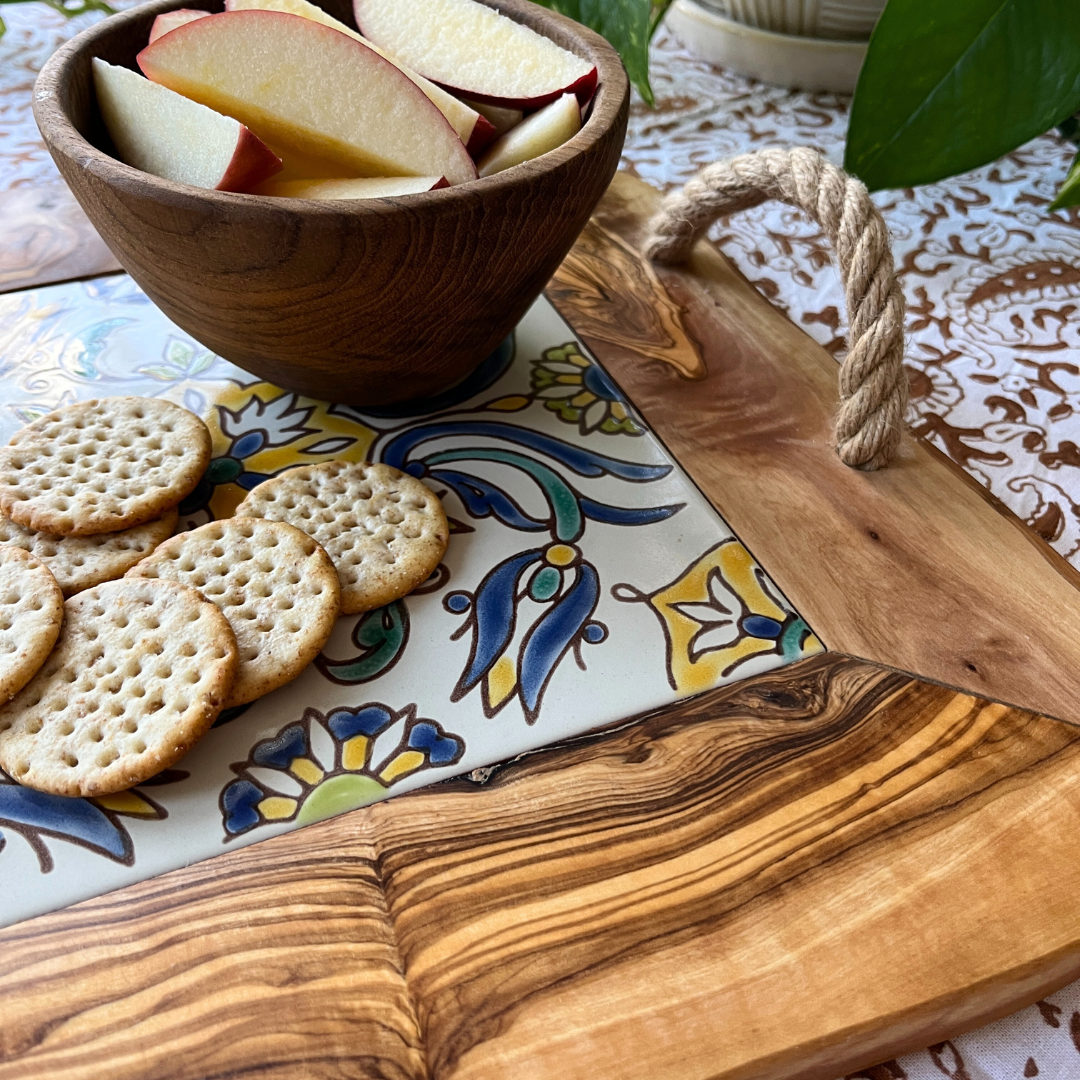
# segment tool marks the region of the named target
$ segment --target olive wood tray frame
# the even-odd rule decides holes
[[[212,1077],[428,1080],[825,1080],[957,1034],[1034,1001],[1080,975],[1080,693],[1080,595],[1076,572],[1038,537],[933,449],[906,436],[897,465],[873,475],[845,469],[829,448],[836,361],[768,304],[714,249],[702,244],[686,270],[653,269],[635,248],[658,196],[639,181],[620,174],[547,294],[832,652],[497,767],[483,783],[461,778],[345,815],[0,931],[0,1078],[202,1080]]]

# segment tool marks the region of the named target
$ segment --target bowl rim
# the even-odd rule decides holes
[[[555,24],[581,48],[578,54],[596,65],[598,78],[586,121],[577,134],[555,150],[490,176],[427,192],[365,199],[315,200],[219,191],[167,180],[128,165],[98,148],[78,130],[62,104],[61,91],[72,70],[86,54],[95,55],[98,44],[127,23],[147,21],[165,12],[189,6],[223,6],[220,0],[153,0],[100,20],[59,47],[42,67],[34,85],[33,106],[35,121],[51,155],[63,157],[110,185],[120,183],[132,194],[178,202],[194,201],[226,212],[292,212],[332,216],[378,215],[458,203],[471,197],[484,198],[502,190],[508,194],[527,186],[532,179],[564,168],[569,162],[593,149],[617,121],[629,97],[629,82],[621,60],[610,44],[597,33],[559,13],[522,0],[478,0],[484,4],[550,38],[546,27]]]

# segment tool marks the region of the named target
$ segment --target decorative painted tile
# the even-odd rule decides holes
[[[649,432],[548,303],[540,299],[515,332],[460,387],[434,400],[369,412],[305,399],[256,379],[204,349],[169,322],[124,275],[0,296],[0,440],[26,421],[64,402],[106,394],[165,396],[205,416],[213,434],[214,456],[202,482],[181,507],[181,528],[230,514],[252,486],[290,466],[336,458],[382,460],[420,478],[443,496],[453,529],[448,553],[430,580],[409,597],[358,617],[341,618],[322,655],[298,680],[251,705],[229,711],[179,765],[130,793],[86,801],[40,795],[0,777],[0,924],[11,922],[668,704],[678,698],[785,664],[821,650],[813,633]]]

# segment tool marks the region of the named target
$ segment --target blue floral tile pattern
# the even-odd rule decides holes
[[[205,417],[213,438],[213,457],[201,482],[181,507],[181,529],[231,514],[250,488],[289,467],[336,458],[385,461],[421,479],[444,499],[453,532],[446,557],[428,581],[407,598],[359,616],[341,618],[321,656],[297,681],[252,704],[228,711],[176,769],[124,795],[85,801],[42,796],[0,777],[0,925],[11,922],[556,741],[821,651],[812,632],[663,449],[547,301],[539,300],[514,333],[463,384],[437,398],[369,412],[307,399],[256,379],[203,348],[168,321],[124,274],[0,296],[0,438],[59,404],[94,396],[133,394],[168,397]]]

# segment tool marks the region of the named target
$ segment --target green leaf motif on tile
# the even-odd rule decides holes
[[[651,106],[655,103],[648,75],[648,49],[650,40],[672,0],[664,0],[656,4],[651,0],[536,0],[541,4],[583,24],[604,36],[620,55],[631,81],[647,104]]]
[[[924,184],[983,166],[1066,119],[1080,108],[1080,9],[1074,0],[966,0],[962,3],[942,3],[938,0],[889,0],[871,39],[853,101],[844,167],[859,176],[871,190]]]

